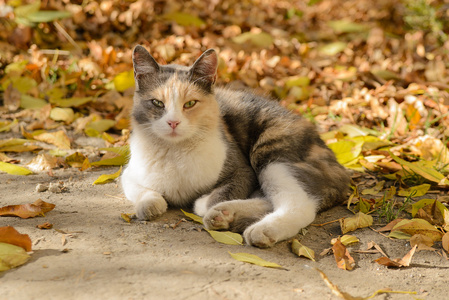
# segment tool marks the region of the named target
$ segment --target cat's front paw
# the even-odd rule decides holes
[[[252,225],[245,230],[243,234],[245,240],[247,244],[261,248],[267,248],[271,247],[278,241],[276,237],[276,232],[271,227],[261,222]]]
[[[210,209],[203,218],[204,226],[205,224],[206,229],[211,230],[226,230],[230,228],[231,224],[234,220],[234,211],[222,205],[218,204]]]
[[[152,220],[158,217],[167,211],[167,203],[164,198],[160,195],[156,195],[155,193],[150,193],[150,195],[145,195],[148,197],[143,197],[135,204],[137,218],[143,220]]]

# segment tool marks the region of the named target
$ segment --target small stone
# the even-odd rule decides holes
[[[49,189],[49,185],[47,184],[37,184],[36,188],[36,192],[44,192],[48,190]]]
[[[63,184],[59,183],[50,183],[49,187],[48,188],[49,191],[53,193],[62,193],[64,189],[64,188]]]

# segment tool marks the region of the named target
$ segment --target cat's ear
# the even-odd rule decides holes
[[[140,45],[138,45],[134,48],[133,52],[133,56],[132,54],[134,69],[134,75],[137,80],[140,76],[139,75],[155,73],[159,71],[160,67],[158,63],[156,61],[144,47]]]
[[[217,69],[218,61],[217,55],[214,49],[209,49],[202,54],[195,62],[191,68],[190,72],[193,74],[196,79],[212,84],[215,82]]]

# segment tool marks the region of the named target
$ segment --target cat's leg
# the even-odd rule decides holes
[[[147,220],[151,220],[161,215],[167,211],[167,203],[161,194],[155,191],[136,183],[136,179],[131,176],[127,176],[126,169],[121,178],[123,191],[127,199],[128,199],[134,203],[136,211],[136,215],[138,219]]]
[[[292,171],[291,166],[281,163],[271,163],[260,174],[259,178],[262,190],[272,203],[274,210],[272,213],[266,215],[263,219],[247,228],[244,232],[244,236],[245,240],[248,244],[264,248],[273,246],[276,242],[290,238],[297,234],[301,228],[303,228],[310,224],[315,218],[319,202],[319,199],[315,199],[305,191],[297,177]]]
[[[250,225],[261,219],[261,218],[273,210],[272,203],[265,199],[253,198],[254,199],[236,200],[226,201],[217,204],[208,210],[203,219],[206,229],[213,230],[230,230],[234,232],[242,232]]]

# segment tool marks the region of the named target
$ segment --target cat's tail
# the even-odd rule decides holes
[[[273,212],[266,215],[259,221],[248,227],[244,232],[245,240],[248,244],[264,248],[273,246],[277,242],[288,239],[294,236],[303,228],[309,225],[315,218],[318,211],[324,206],[329,206],[329,200],[325,197],[336,197],[343,196],[338,194],[346,193],[346,187],[341,188],[338,184],[341,181],[347,185],[347,180],[330,179],[330,182],[314,182],[323,178],[313,178],[314,168],[300,163],[296,164],[288,163],[270,163],[260,173],[259,180],[263,193],[271,202],[273,206]],[[314,186],[310,183],[315,183],[316,187],[321,186],[322,190],[310,191]],[[316,170],[315,174],[323,174],[323,170]]]

